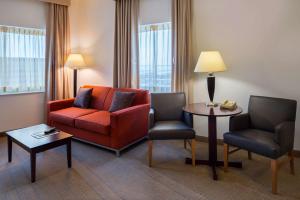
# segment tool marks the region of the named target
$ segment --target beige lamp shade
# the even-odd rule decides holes
[[[86,64],[84,60],[82,55],[80,54],[70,54],[68,57],[67,61],[66,62],[65,66],[69,67],[73,69],[81,69],[86,68]]]
[[[221,55],[218,51],[202,51],[200,55],[196,66],[194,72],[206,72],[210,73],[224,71],[226,70],[226,67]]]

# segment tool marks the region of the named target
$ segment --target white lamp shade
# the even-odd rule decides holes
[[[86,68],[86,64],[84,60],[82,55],[80,54],[70,54],[68,57],[67,62],[66,60],[65,66],[69,67],[73,69],[79,69]]]
[[[210,73],[224,71],[227,69],[225,64],[222,58],[220,53],[217,51],[202,51],[200,55],[196,66],[194,72],[206,72]]]

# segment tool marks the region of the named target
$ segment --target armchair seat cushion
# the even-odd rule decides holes
[[[86,109],[74,107],[70,107],[68,108],[56,111],[51,112],[49,113],[49,117],[50,121],[53,121],[58,122],[62,124],[67,125],[74,127],[75,123],[75,118],[81,117],[81,116],[93,113],[98,111],[95,109]]]
[[[195,137],[195,131],[183,122],[181,121],[159,121],[155,123],[153,128],[149,130],[149,139],[152,140],[166,140],[175,139],[173,140],[180,139],[194,139]]]
[[[110,131],[110,112],[106,111],[98,111],[100,112],[96,112],[86,115],[80,117],[75,119],[75,128],[83,129],[89,131],[102,134],[109,135]]]
[[[274,133],[260,130],[256,129],[247,129],[240,131],[228,132],[224,134],[224,143],[244,149],[257,154],[263,155],[270,158],[275,159],[281,156],[280,153],[280,148],[278,144],[274,141]]]

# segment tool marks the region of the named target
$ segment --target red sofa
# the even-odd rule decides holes
[[[92,97],[90,108],[86,109],[78,108],[73,106],[74,99],[70,99],[53,101],[48,102],[48,124],[73,135],[77,139],[101,146],[108,149],[115,151],[118,157],[120,155],[120,151],[132,144],[142,139],[147,135],[148,129],[148,117],[150,108],[149,101],[149,94],[147,90],[133,89],[123,88],[125,89],[119,89],[108,87],[86,85],[85,88],[93,88]],[[109,110],[115,90],[116,91],[136,92],[135,98],[131,107],[110,113]]]

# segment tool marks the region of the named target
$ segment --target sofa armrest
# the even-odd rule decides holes
[[[250,128],[250,115],[247,113],[243,114],[242,114],[230,117],[229,130],[231,131],[235,131],[244,130]]]
[[[154,117],[155,113],[153,108],[151,108],[149,112],[149,129],[153,127],[154,127],[155,119]]]
[[[70,107],[72,107],[73,104],[75,99],[74,98],[62,100],[49,101],[47,105],[48,112],[56,111],[59,110],[64,109]]]
[[[287,152],[292,150],[293,148],[294,143],[295,127],[295,122],[291,121],[285,121],[276,126],[275,129],[274,141],[280,146],[282,152],[286,153]]]
[[[119,149],[129,144],[138,139],[146,136],[148,132],[148,122],[150,106],[149,104],[143,104],[141,105],[133,106],[128,108],[117,111],[112,113],[110,118],[111,122],[111,143],[113,148]]]

